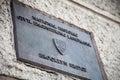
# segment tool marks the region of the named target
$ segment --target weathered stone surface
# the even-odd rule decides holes
[[[18,0],[36,9],[41,10],[49,14],[62,19],[78,26],[79,27],[87,30],[93,32],[95,39],[100,55],[101,59],[102,59],[105,71],[107,73],[108,79],[109,80],[119,80],[120,78],[120,34],[120,24],[114,22],[98,15],[81,7],[77,6],[66,0]],[[15,77],[22,79],[29,80],[73,80],[80,80],[77,78],[75,78],[71,76],[61,74],[56,72],[46,71],[44,69],[40,69],[36,67],[20,62],[16,60],[16,55],[14,45],[13,26],[11,19],[10,2],[10,0],[4,0],[4,1],[0,6],[0,74],[3,74]],[[109,4],[106,2],[105,0],[106,4]]]
[[[20,80],[18,79],[6,76],[0,76],[0,80]]]
[[[91,5],[96,7],[104,11],[106,11],[115,16],[119,17],[120,19],[120,0],[98,0],[100,1],[96,0],[75,0],[79,2],[81,2],[79,1],[84,2]]]
[[[4,0],[1,0],[0,3],[1,4],[2,4]]]

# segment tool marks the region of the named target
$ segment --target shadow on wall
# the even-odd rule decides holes
[[[19,80],[21,79],[14,78],[9,76],[1,75],[0,76],[0,80]]]
[[[117,7],[119,12],[118,13],[120,18],[120,0],[117,0],[116,7],[116,9]]]

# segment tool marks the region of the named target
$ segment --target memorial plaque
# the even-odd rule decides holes
[[[30,7],[18,2],[12,2],[11,7],[13,20],[14,26],[14,31],[16,47],[17,59],[21,61],[22,61],[45,68],[45,69],[49,69],[61,72],[66,74],[71,75],[87,80],[104,80],[104,77],[102,76],[103,70],[100,65],[99,62],[99,58],[97,54],[96,49],[93,47],[95,46],[90,32],[86,31],[64,21],[51,16],[41,11],[35,10],[31,8]]]

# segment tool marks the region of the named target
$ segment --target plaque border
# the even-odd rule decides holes
[[[14,18],[15,13],[14,15],[13,3],[16,3],[25,7],[27,7],[35,10],[46,16],[48,16],[48,17],[58,21],[67,25],[71,27],[73,27],[77,29],[90,35],[91,41],[93,45],[93,50],[94,48],[95,53],[98,63],[100,69],[103,79],[104,80],[108,80],[107,76],[105,72],[103,63],[100,56],[98,49],[96,45],[96,42],[94,38],[94,34],[91,32],[81,28],[71,23],[60,18],[58,18],[52,15],[38,9],[34,8],[27,4],[21,2],[17,0],[18,1],[14,0],[11,0],[10,3],[10,7],[11,11],[10,9],[11,14],[10,15],[12,19],[11,18],[13,25],[12,23],[13,29],[14,43],[16,44],[14,44],[16,56],[17,60],[23,63],[25,63],[25,65],[30,64],[28,65],[32,65],[32,68],[34,65],[36,69],[37,66],[38,69],[42,69],[46,71],[47,72],[53,73],[55,72],[60,73],[71,76],[76,77],[80,79],[86,80],[90,80],[90,79],[80,76],[74,74],[64,71],[54,68],[51,67],[46,65],[36,63],[22,58],[20,58],[18,52],[19,54],[17,40],[17,35],[14,33],[16,33],[16,29],[15,25],[16,27],[15,20],[15,16]]]

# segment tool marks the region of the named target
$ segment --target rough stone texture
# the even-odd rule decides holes
[[[0,78],[0,80],[20,80],[12,77],[6,76],[1,75]]]
[[[4,0],[1,0],[0,2],[0,6],[2,4]]]
[[[100,54],[100,56],[103,62],[104,68],[108,78],[108,80],[119,80],[120,78],[120,34],[120,24],[114,22],[98,15],[84,8],[78,6],[74,4],[69,1],[65,0],[18,0],[30,6],[39,10],[41,10],[49,14],[57,17],[76,25],[81,28],[85,29],[91,32],[93,32],[97,47]],[[0,6],[0,74],[8,75],[14,77],[21,79],[28,80],[78,80],[80,79],[71,76],[65,75],[55,72],[47,71],[49,70],[40,69],[37,67],[26,64],[22,62],[17,61],[16,56],[14,45],[13,26],[11,18],[10,3],[10,1],[9,0],[5,0]],[[106,4],[108,5],[107,1]]]
[[[110,13],[115,16],[119,17],[120,19],[120,0],[76,0],[78,1],[82,1],[86,3],[90,4],[101,9]]]

